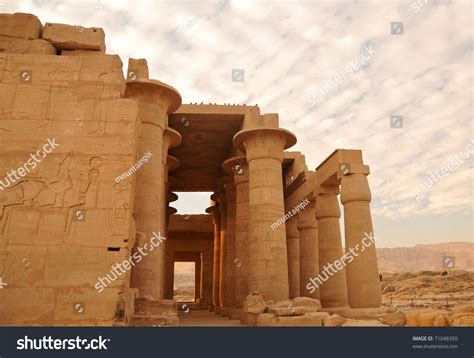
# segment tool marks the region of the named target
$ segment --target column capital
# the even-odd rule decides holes
[[[227,206],[226,190],[225,189],[226,184],[227,184],[234,181],[233,180],[231,176],[225,176],[220,178],[217,182],[215,192],[211,195],[211,199],[217,202],[218,202],[219,206],[221,212],[226,210]]]
[[[355,174],[349,174],[342,176],[341,181],[341,203],[344,204],[356,201],[371,202],[371,193],[366,174],[357,173]]]
[[[283,150],[287,149],[295,145],[297,141],[295,135],[289,131],[281,128],[255,128],[251,129],[245,129],[240,131],[234,135],[233,140],[234,146],[241,151],[245,151],[247,160],[249,162],[254,159],[260,158],[265,159],[269,158],[278,160],[281,162],[283,159]]]
[[[301,211],[297,214],[297,226],[298,230],[315,229],[317,229],[318,225],[315,214],[315,201],[313,198],[311,201],[310,199],[310,204],[308,205]]]
[[[166,127],[163,133],[163,144],[164,152],[166,152],[170,149],[174,148],[180,145],[182,140],[182,137],[180,133],[173,129],[169,127]]]
[[[205,209],[206,213],[207,213],[211,214],[215,223],[218,223],[220,220],[220,210],[219,205],[217,202],[216,204]]]
[[[176,170],[179,166],[180,165],[180,161],[175,157],[167,154],[166,163],[165,163],[167,171],[170,172]]]
[[[139,79],[137,80],[126,80],[126,86],[125,97],[139,100],[140,102],[157,105],[168,114],[172,113],[178,109],[182,102],[181,96],[177,90],[171,86],[158,80]]]
[[[240,156],[237,156],[229,158],[223,162],[222,167],[226,172],[234,175],[234,180],[236,185],[245,182],[249,182],[249,175],[248,164],[245,156],[244,155]]]
[[[173,202],[177,200],[178,200],[178,195],[173,192],[168,192],[168,199],[167,197],[168,202]]]
[[[335,218],[339,219],[341,215],[337,194],[339,193],[339,189],[336,185],[332,187],[318,188],[318,193],[316,201],[316,219],[329,218]]]

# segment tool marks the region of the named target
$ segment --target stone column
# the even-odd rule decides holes
[[[206,212],[211,213],[213,218],[214,230],[213,258],[213,270],[212,293],[212,302],[214,311],[218,310],[220,306],[219,295],[219,277],[220,269],[219,271],[220,261],[220,218],[219,205],[213,200],[217,200],[217,199],[214,193],[211,197],[211,202],[212,206],[206,209]]]
[[[167,233],[167,225],[165,216],[166,214],[166,208],[168,204],[166,201],[168,199],[169,187],[169,172],[173,171],[178,168],[180,163],[178,159],[168,154],[169,149],[175,148],[180,145],[182,138],[178,132],[171,128],[167,127],[163,134],[163,148],[162,155],[161,159],[163,168],[163,192],[164,204],[163,219],[165,223],[165,233]],[[174,194],[176,197],[177,200],[177,196]]]
[[[315,212],[315,203],[314,198],[308,198],[309,203],[303,210],[298,213],[297,220],[297,227],[299,232],[300,254],[300,295],[304,297],[309,297],[319,299],[319,288],[315,288],[314,290],[309,290],[307,286],[311,281],[311,279],[317,278],[319,274],[319,263],[318,240],[318,227]]]
[[[353,254],[353,261],[347,264],[346,268],[348,295],[349,304],[351,308],[363,308],[380,307],[381,303],[381,291],[375,245],[373,242],[367,247],[362,244],[367,243],[368,239],[362,240],[368,235],[373,235],[373,231],[370,208],[371,194],[367,179],[368,167],[366,171],[353,170],[341,177],[341,201],[344,206],[345,244],[346,255],[352,250]]]
[[[170,216],[177,213],[177,209],[173,207],[169,206],[167,208],[166,215],[167,213],[166,221],[169,222],[169,220]]]
[[[329,279],[320,285],[320,298],[323,307],[327,308],[344,307],[348,307],[348,300],[345,267],[338,263],[344,255],[342,245],[339,221],[340,217],[339,201],[337,196],[339,192],[339,188],[335,186],[320,186],[317,191],[316,206],[316,217],[318,221],[319,255],[319,264],[320,272],[330,272],[334,274],[330,275],[323,275]]]
[[[195,302],[200,304],[202,301],[202,259],[200,256],[195,262]]]
[[[163,150],[163,133],[166,127],[168,114],[173,112],[181,105],[181,98],[178,92],[170,86],[158,81],[142,79],[144,80],[127,81],[125,97],[137,100],[140,121],[142,126],[138,159],[142,158],[145,153],[150,152],[151,156],[148,162],[143,164],[137,172],[137,182],[134,215],[137,230],[145,234],[145,242],[136,243],[141,247],[152,237],[153,233],[164,232],[162,192],[164,176],[164,171],[161,161]],[[150,299],[163,299],[163,268],[164,250],[157,248],[143,256],[141,262],[133,267],[131,279],[131,287],[138,288],[140,297],[146,297]],[[150,193],[156,193],[158,196],[151,196]]]
[[[235,247],[236,225],[236,187],[231,176],[225,184],[225,191],[227,207],[227,219],[226,236],[225,240],[226,244],[226,253],[225,257],[226,267],[226,292],[227,306],[225,307],[230,309],[235,307],[235,271],[236,267],[235,256]],[[227,315],[229,312],[223,312]]]
[[[167,208],[169,204],[169,189],[168,180],[169,172],[176,170],[179,166],[179,160],[176,158],[168,154],[169,149],[176,147],[181,143],[181,135],[173,129],[168,127],[164,129],[163,138],[163,146],[161,159],[163,170],[163,181],[161,197],[162,203],[163,203],[162,218],[163,227],[162,236],[167,237],[168,229],[168,222]],[[165,286],[166,284],[166,258],[164,257],[162,266],[163,280],[163,290],[166,290]],[[164,252],[167,244],[165,240],[162,244]],[[150,193],[150,195],[158,195],[155,193]]]
[[[238,149],[245,151],[249,170],[249,243],[248,247],[249,263],[249,290],[259,292],[265,300],[281,301],[289,298],[288,273],[286,239],[285,224],[272,228],[272,225],[280,218],[284,216],[284,205],[282,175],[283,150],[295,144],[296,140],[295,136],[288,131],[278,128],[278,120],[277,115],[263,115],[260,122],[262,126],[239,131],[234,137],[234,144]]]
[[[226,245],[227,223],[227,206],[226,202],[224,189],[221,184],[216,191],[216,195],[220,211],[220,241],[219,248],[220,246],[219,259],[219,301],[220,305],[219,309],[214,312],[221,313],[222,308],[227,307],[226,292],[227,277],[226,272]]]
[[[235,304],[237,308],[242,308],[243,302],[246,296],[250,293],[248,289],[248,254],[247,249],[248,245],[249,215],[249,184],[248,165],[245,156],[238,156],[226,160],[223,164],[223,168],[229,173],[233,174],[234,178],[236,195],[235,224],[235,247],[234,270],[234,282]]]
[[[300,252],[299,233],[297,227],[297,219],[293,217],[289,219],[286,223],[286,236],[287,240],[288,262],[289,295],[290,298],[300,297]]]
[[[202,260],[202,295],[202,299],[201,308],[209,310],[207,311],[212,311],[213,305],[213,255],[213,242],[204,247],[201,254]]]

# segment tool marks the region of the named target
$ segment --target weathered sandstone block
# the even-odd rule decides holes
[[[325,312],[319,312],[315,313],[310,313],[302,316],[286,317],[278,317],[277,325],[280,326],[323,326],[323,320],[327,318],[329,314]]]
[[[246,299],[243,310],[246,312],[253,314],[259,314],[264,313],[266,306],[265,302],[262,297],[259,293],[254,292],[246,297]]]
[[[323,325],[328,327],[332,327],[341,326],[347,321],[345,318],[335,314],[325,318],[323,321]]]
[[[16,38],[5,36],[0,36],[0,52],[4,53],[19,54],[49,55],[57,55],[57,49],[47,41],[41,39],[33,40],[27,40],[20,38]]]
[[[270,313],[274,315],[279,317],[282,316],[300,316],[304,315],[308,313],[316,313],[320,310],[318,308],[298,307],[288,307],[274,308],[272,307],[267,310],[269,314]]]
[[[100,304],[97,304],[98,294],[94,288],[76,288],[63,287],[55,289],[56,297],[54,315],[55,321],[60,325],[79,325],[81,321],[88,322],[89,324],[102,325],[111,325],[115,319],[116,314],[119,302],[119,288],[106,288],[100,295]]]
[[[13,14],[0,14],[0,35],[21,38],[31,40],[36,39],[40,39],[43,27],[39,19],[35,16],[31,14],[21,13],[15,13]]]
[[[400,312],[395,312],[393,313],[383,314],[377,316],[378,320],[384,324],[386,324],[392,326],[404,326],[407,322],[404,313]]]
[[[61,56],[91,56],[104,55],[104,53],[100,51],[90,50],[61,50]]]
[[[319,312],[320,308],[314,307],[295,307],[291,309],[294,314],[294,315],[298,316],[311,313],[315,313]]]
[[[135,309],[137,314],[145,314],[150,315],[167,317],[172,316],[177,316],[177,305],[176,301],[170,300],[149,300],[142,298],[135,300]]]
[[[8,288],[0,290],[0,325],[33,325],[52,324],[55,306],[55,293],[53,288]]]
[[[276,326],[277,324],[278,319],[273,314],[267,313],[262,313],[264,314],[259,314],[257,317],[256,326]]]
[[[273,308],[290,308],[294,305],[293,304],[292,300],[285,300],[281,301],[274,303],[273,302],[270,304],[267,303],[268,309]]]
[[[268,311],[271,314],[278,317],[291,316],[295,316],[295,311],[289,308],[269,308]]]
[[[105,44],[105,34],[102,28],[86,28],[79,26],[74,26],[62,24],[58,24],[46,23],[44,28],[43,39],[50,42],[58,49],[75,50],[93,50],[105,52],[106,47]]]
[[[243,311],[245,312],[242,312],[241,321],[244,325],[251,326],[255,326],[257,321],[257,319],[259,314],[256,314],[247,312]]]
[[[297,297],[293,299],[293,305],[294,307],[298,307],[315,308],[319,310],[321,309],[321,304],[319,300],[313,298],[305,297]]]
[[[131,80],[144,79],[149,79],[149,74],[148,65],[146,59],[136,59],[130,58],[129,61],[128,68],[128,72],[127,79]]]

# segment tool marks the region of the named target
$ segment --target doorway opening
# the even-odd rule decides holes
[[[195,288],[196,278],[196,262],[174,262],[174,270],[173,299],[179,302],[195,302],[196,300],[195,294],[196,286]]]

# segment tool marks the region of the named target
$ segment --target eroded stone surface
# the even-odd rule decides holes
[[[0,53],[2,52],[14,54],[21,54],[44,55],[57,55],[57,49],[47,41],[41,39],[31,40],[27,40],[20,38],[16,38],[5,36],[0,36]]]
[[[2,13],[0,16],[0,35],[5,36],[20,38],[28,40],[32,40],[41,38],[43,27],[39,19],[35,15],[23,13],[6,14]]]
[[[324,319],[323,321],[323,325],[326,326],[330,327],[341,326],[347,321],[346,318],[340,316],[335,314],[332,314]]]
[[[253,314],[259,314],[264,313],[266,306],[265,302],[262,297],[259,293],[252,293],[246,297],[244,305],[244,312],[247,312]]]
[[[106,47],[105,44],[105,34],[102,28],[87,28],[80,26],[75,26],[60,24],[46,23],[44,27],[42,38],[52,44],[57,48],[63,50],[93,50],[105,52]]]
[[[295,297],[293,300],[293,306],[296,307],[303,307],[310,308],[321,309],[321,304],[319,300],[313,298],[307,297]]]
[[[378,320],[384,324],[386,324],[392,326],[405,326],[407,322],[406,319],[405,315],[401,312],[394,312],[396,313],[391,313],[380,315],[377,316]]]

